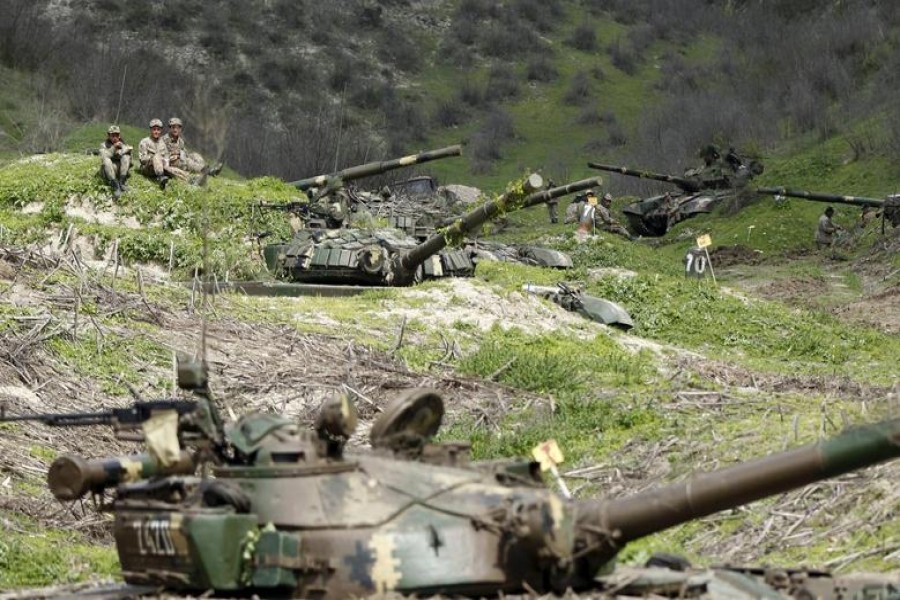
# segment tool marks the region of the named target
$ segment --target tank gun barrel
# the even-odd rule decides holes
[[[610,560],[626,543],[685,522],[845,473],[900,457],[900,417],[874,424],[852,428],[837,436],[823,441],[722,469],[694,476],[684,481],[620,499],[587,501],[578,507],[578,523],[582,533],[596,549],[587,560],[596,567]]]
[[[429,257],[444,249],[447,245],[463,238],[503,212],[529,207],[544,203],[548,200],[597,186],[602,185],[602,179],[598,177],[578,181],[541,191],[534,191],[543,186],[543,178],[537,174],[531,174],[525,180],[520,190],[506,193],[496,200],[486,202],[481,206],[467,213],[405,254],[400,256],[394,272],[401,276],[413,273],[419,265]]]
[[[696,182],[686,178],[673,175],[633,169],[622,166],[609,165],[593,162],[588,162],[588,167],[595,169],[621,174],[634,177],[672,183],[681,189],[687,192],[695,192],[700,191],[701,186]]]
[[[406,156],[395,159],[368,163],[343,169],[332,174],[320,175],[291,182],[289,184],[301,190],[305,191],[313,187],[321,187],[336,179],[348,181],[382,173],[392,170],[445,158],[462,155],[462,145],[454,145],[447,147]]]
[[[780,187],[761,187],[756,190],[756,194],[765,195],[776,195],[800,198],[813,201],[829,203],[846,204],[850,205],[880,207],[884,205],[885,201],[881,199],[859,196],[842,195],[795,189]]]

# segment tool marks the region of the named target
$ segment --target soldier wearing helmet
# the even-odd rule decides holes
[[[191,173],[201,173],[207,166],[204,160],[200,154],[187,152],[185,139],[182,135],[184,126],[182,120],[177,117],[171,117],[168,122],[168,132],[162,137],[167,149],[170,165]],[[216,176],[221,170],[222,166],[218,165],[209,170],[209,175]]]
[[[101,175],[107,182],[113,190],[113,196],[117,199],[128,189],[125,183],[131,166],[131,159],[132,147],[126,144],[122,138],[119,126],[111,124],[107,130],[107,139],[100,145],[101,169]]]

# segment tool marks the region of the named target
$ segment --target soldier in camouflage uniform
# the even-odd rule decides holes
[[[558,198],[552,198],[546,202],[548,212],[548,216],[551,224],[555,224],[558,223]],[[545,189],[551,189],[556,186],[552,180],[548,179],[548,181]]]
[[[202,173],[207,164],[199,153],[187,153],[185,140],[182,136],[183,127],[183,123],[181,119],[177,117],[171,117],[168,122],[168,131],[163,137],[163,141],[167,147],[170,166],[178,168],[191,173]],[[209,170],[208,174],[215,177],[221,170],[221,164]]]
[[[635,239],[621,223],[620,223],[611,215],[610,211],[613,199],[611,193],[606,193],[594,212],[594,216],[595,226],[601,230],[611,232],[631,240]]]
[[[147,177],[154,178],[162,190],[165,190],[170,174],[185,179],[189,178],[187,172],[169,165],[168,149],[162,138],[162,129],[163,125],[161,119],[152,119],[149,124],[150,130],[150,135],[142,139],[139,144],[139,150],[140,172]]]
[[[578,222],[586,200],[586,194],[577,194],[567,208],[565,214],[564,223],[569,224],[579,223]]]
[[[100,146],[99,152],[101,159],[101,174],[112,188],[114,197],[118,199],[122,193],[128,191],[125,184],[131,165],[131,159],[132,147],[128,145],[122,140],[120,129],[117,125],[111,125],[107,131],[107,138]]]
[[[833,207],[829,206],[819,218],[817,225],[815,239],[816,244],[819,250],[826,250],[832,246],[834,241],[834,235],[843,228],[834,223],[832,219],[835,211]]]

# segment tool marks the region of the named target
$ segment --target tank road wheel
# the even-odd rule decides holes
[[[377,275],[381,273],[387,258],[385,249],[378,246],[369,246],[359,251],[358,258],[358,266],[364,272],[371,275]]]

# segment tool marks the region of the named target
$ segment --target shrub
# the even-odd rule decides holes
[[[625,131],[619,123],[615,122],[606,125],[609,144],[613,146],[622,146],[626,144],[628,140]]]
[[[466,113],[458,99],[445,99],[440,102],[436,108],[433,119],[439,126],[447,128],[457,126],[466,121]]]
[[[497,67],[493,67],[489,73],[486,94],[487,98],[498,99],[509,99],[518,97],[521,91],[520,82],[514,73],[506,69]]]
[[[580,71],[575,73],[570,81],[569,86],[563,98],[564,102],[571,105],[581,105],[591,100],[591,94],[590,81],[587,73]]]
[[[458,90],[458,97],[463,103],[476,108],[481,106],[485,103],[486,97],[485,90],[475,81],[467,77]]]
[[[576,123],[584,125],[595,124],[600,123],[601,118],[596,106],[589,106],[583,107],[576,118]]]
[[[578,50],[585,52],[593,52],[597,50],[598,46],[598,41],[595,29],[590,23],[581,23],[573,32],[571,36],[566,43],[570,46]]]
[[[528,62],[526,69],[526,78],[530,81],[534,81],[549,82],[553,81],[559,77],[559,73],[554,63],[546,57],[536,57]]]
[[[622,43],[620,39],[617,39],[606,48],[613,65],[625,74],[632,75],[636,74],[638,63],[638,57],[633,48]]]
[[[394,27],[388,27],[383,29],[379,39],[378,54],[383,60],[392,64],[401,70],[410,73],[418,72],[423,64],[423,53],[414,36],[409,31],[401,31]]]

